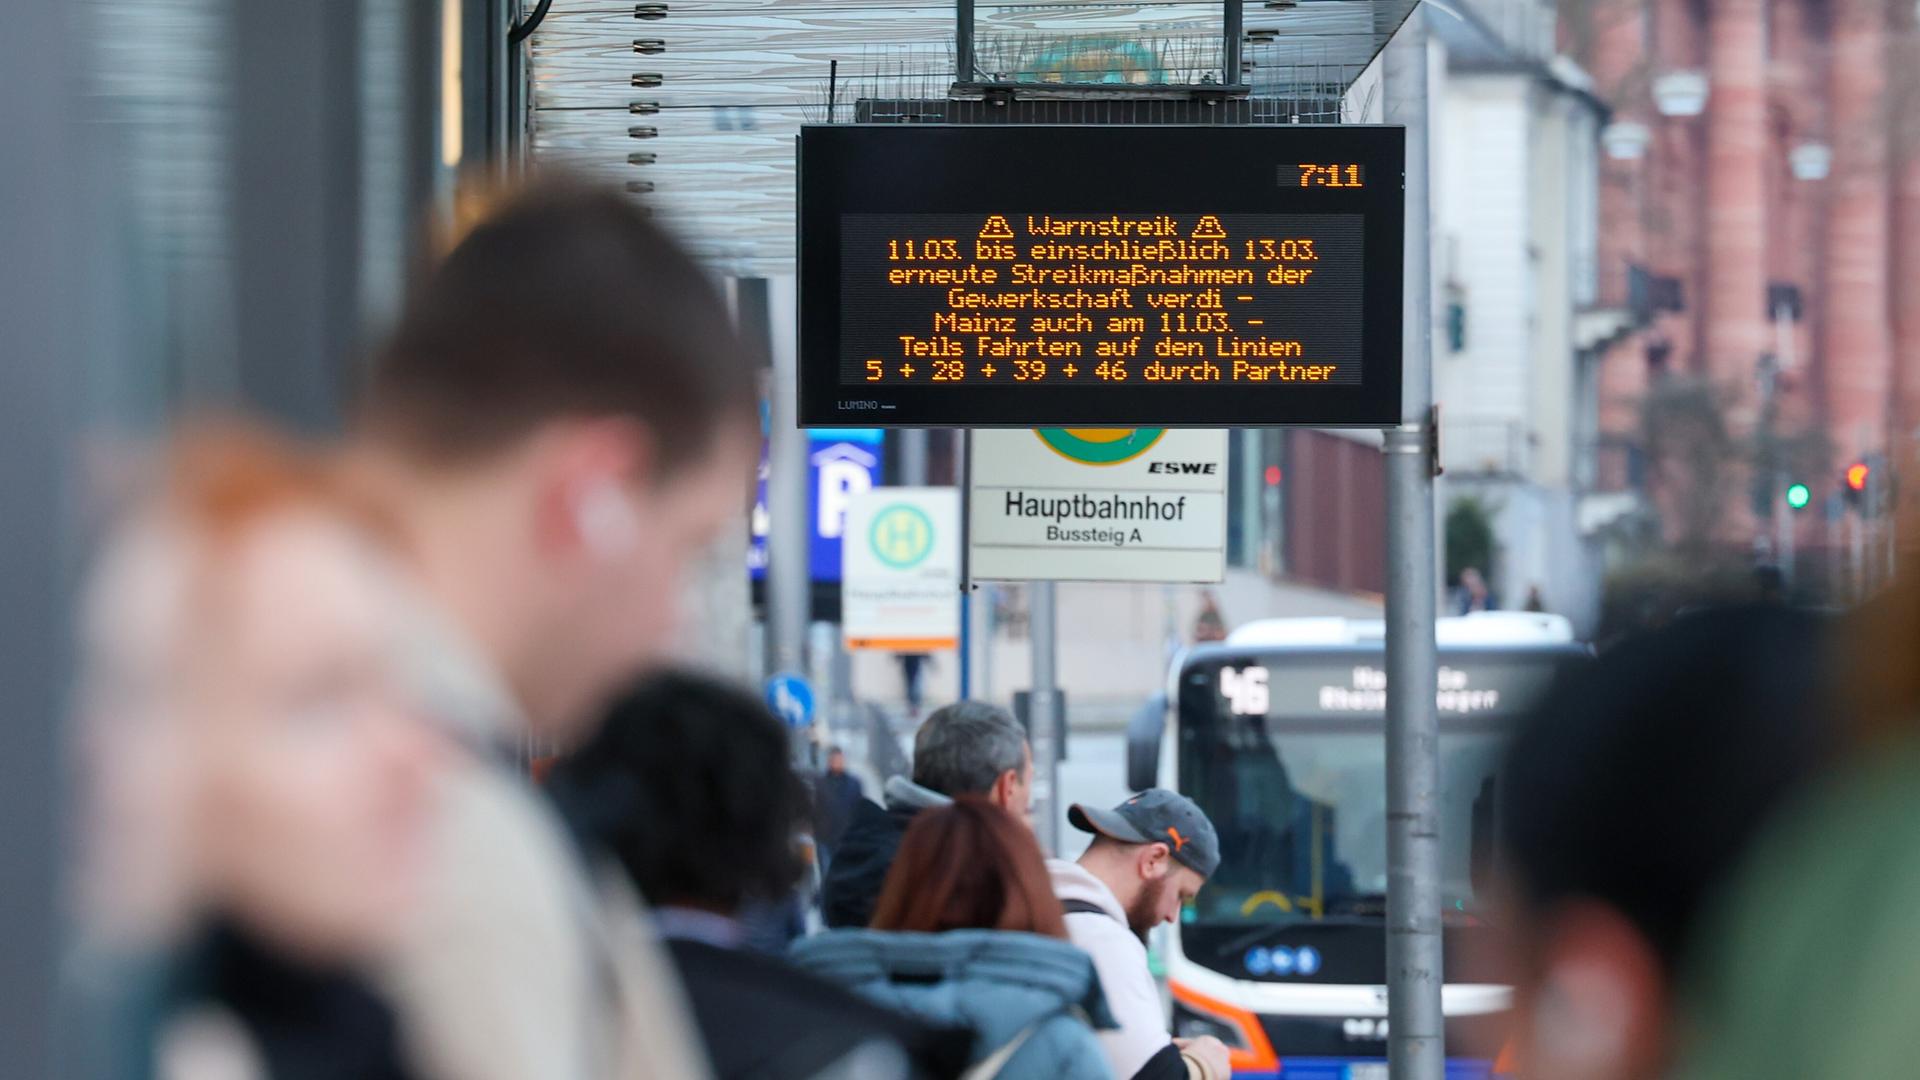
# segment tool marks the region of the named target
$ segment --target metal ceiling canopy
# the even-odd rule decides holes
[[[795,236],[794,137],[802,123],[828,122],[829,75],[837,61],[835,120],[850,121],[858,98],[945,99],[954,82],[955,9],[950,5],[848,0],[661,0],[616,5],[597,0],[557,0],[532,39],[529,140],[536,159],[563,164],[634,192],[716,272],[747,277],[792,273]],[[1186,0],[1079,0],[1073,3],[977,0],[974,48],[977,71],[994,82],[1105,83],[1115,86],[1220,83],[1223,4]],[[1309,120],[1341,120],[1325,111],[1363,71],[1418,0],[1241,0],[1243,81],[1255,98],[1301,101]]]

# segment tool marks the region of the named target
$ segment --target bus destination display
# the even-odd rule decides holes
[[[1400,375],[1401,131],[1393,128],[841,127],[804,128],[801,155],[801,402],[803,423],[932,426],[1383,424],[1397,420]],[[1155,166],[1105,172],[1084,165],[1123,151]],[[982,162],[1007,163],[982,174]]]

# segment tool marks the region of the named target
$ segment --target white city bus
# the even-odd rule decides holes
[[[1129,784],[1136,788],[1157,784],[1189,794],[1209,814],[1221,837],[1222,864],[1214,879],[1161,940],[1177,1035],[1217,1035],[1232,1048],[1235,1076],[1289,1080],[1384,1080],[1387,1026],[1384,913],[1387,889],[1383,625],[1377,620],[1285,619],[1250,623],[1221,643],[1194,647],[1176,662],[1166,697],[1137,716],[1130,734]],[[1563,617],[1519,613],[1488,613],[1438,620],[1441,790],[1448,1080],[1486,1080],[1496,1063],[1461,1051],[1491,1046],[1511,991],[1470,973],[1470,938],[1487,931],[1475,897],[1493,831],[1497,769],[1513,721],[1544,689],[1558,668],[1589,656]]]

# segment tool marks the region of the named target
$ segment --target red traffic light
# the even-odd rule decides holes
[[[1870,473],[1870,468],[1865,462],[1856,462],[1847,468],[1845,474],[1845,481],[1849,489],[1855,492],[1863,492],[1867,485]]]

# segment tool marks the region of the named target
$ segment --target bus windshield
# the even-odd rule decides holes
[[[1278,927],[1308,923],[1378,924],[1384,919],[1387,884],[1387,830],[1384,741],[1384,677],[1379,652],[1342,654],[1322,652],[1214,655],[1183,670],[1179,701],[1179,783],[1210,816],[1220,835],[1222,864],[1183,921],[1217,926]],[[1545,685],[1566,653],[1512,651],[1442,657],[1438,700],[1442,717],[1440,815],[1443,895],[1450,923],[1476,921],[1476,882],[1492,832],[1496,774],[1509,724]]]

